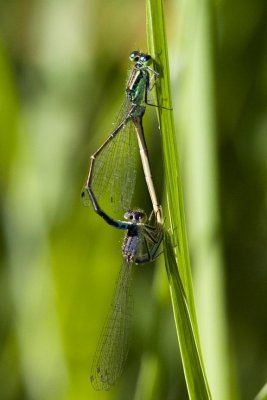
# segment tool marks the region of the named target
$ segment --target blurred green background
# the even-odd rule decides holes
[[[11,0],[0,3],[0,147],[1,189],[0,344],[0,398],[6,400],[124,399],[187,399],[163,262],[160,257],[158,264],[136,268],[134,279],[135,313],[132,344],[124,374],[114,389],[106,393],[94,393],[89,381],[90,368],[99,333],[109,306],[120,263],[121,233],[110,228],[89,209],[82,207],[79,196],[86,177],[90,155],[106,138],[122,102],[129,63],[128,56],[133,49],[146,50],[145,2],[141,1],[31,1]],[[174,108],[184,185],[185,205],[200,331],[208,375],[214,399],[222,398],[216,378],[220,375],[217,363],[222,365],[230,399],[252,399],[267,380],[267,60],[267,4],[265,0],[231,2],[224,0],[214,2],[187,0],[168,0],[165,4]],[[148,109],[145,118],[146,132],[156,184],[160,195],[164,194],[159,133],[154,109]],[[135,202],[149,213],[151,207],[140,170]],[[208,241],[202,242],[202,227],[211,224]],[[216,246],[216,262],[209,259]],[[211,351],[209,345],[217,340]]]

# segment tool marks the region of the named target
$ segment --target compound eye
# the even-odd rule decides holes
[[[138,62],[140,59],[140,52],[138,51],[133,51],[129,56],[130,60],[133,62]]]
[[[145,222],[146,220],[146,214],[143,212],[138,212],[136,215],[136,219],[141,222]]]
[[[133,215],[132,211],[129,210],[125,212],[124,217],[126,220],[132,220],[133,219]]]
[[[144,213],[140,213],[140,218],[139,218],[142,222],[145,218],[145,217]]]
[[[151,61],[151,56],[147,54],[143,53],[140,55],[140,59],[139,61],[143,64],[149,64]]]

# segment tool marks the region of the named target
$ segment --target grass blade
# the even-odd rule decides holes
[[[190,399],[211,399],[211,396],[202,358],[195,309],[186,231],[184,213],[183,197],[176,139],[173,116],[173,112],[159,107],[158,112],[159,121],[162,134],[162,139],[166,186],[168,210],[168,214],[171,226],[171,233],[165,232],[165,259],[178,338],[185,376]],[[157,102],[160,106],[170,108],[172,107],[170,86],[168,56],[163,11],[162,0],[147,0],[147,24],[149,51],[156,61],[156,68],[160,74],[161,78],[156,88],[156,94]],[[174,250],[173,243],[177,244]]]

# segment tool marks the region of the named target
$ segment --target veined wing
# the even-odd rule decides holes
[[[138,148],[134,125],[131,119],[128,118],[119,131],[113,137],[111,136],[102,147],[100,151],[95,153],[95,157],[91,164],[93,167],[91,170],[91,186],[99,202],[103,198],[108,198],[114,211],[125,210],[131,208],[131,202],[135,186],[136,176],[136,160]],[[88,205],[88,199],[84,196],[84,204]],[[130,112],[124,116],[125,119]]]
[[[162,230],[164,229],[162,224],[155,221],[154,225],[147,224],[143,224],[139,226],[139,237],[137,249],[137,253],[135,259],[135,264],[142,264],[150,262],[154,260],[159,255],[158,251],[163,239],[163,235],[164,231]]]
[[[97,198],[99,194],[106,192],[109,196],[110,203],[114,211],[126,210],[131,208],[131,202],[135,187],[136,175],[136,160],[138,148],[133,122],[130,120],[111,142],[106,150],[105,149],[98,160],[97,158],[96,165],[95,174],[92,187],[96,194]]]
[[[132,268],[133,264],[124,261],[121,268],[116,285],[114,297],[111,309],[104,326],[93,361],[90,380],[95,390],[109,390],[111,386],[115,383],[122,373],[125,362],[128,354],[129,346],[129,339],[133,310],[133,299],[131,286],[132,278]]]

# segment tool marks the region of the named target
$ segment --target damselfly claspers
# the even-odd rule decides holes
[[[133,299],[131,287],[132,275],[132,268],[134,264],[144,264],[153,261],[157,256],[159,248],[163,238],[163,226],[155,220],[153,225],[151,220],[154,213],[153,211],[147,224],[146,221],[146,214],[141,210],[127,211],[124,215],[125,221],[116,220],[110,217],[100,208],[94,195],[90,188],[88,188],[88,193],[94,209],[108,224],[118,229],[126,230],[122,248],[123,261],[117,281],[111,309],[108,315],[99,340],[92,366],[90,379],[93,387],[97,390],[108,390],[113,385],[123,372],[123,368],[128,355],[130,328],[132,319],[133,307]]]
[[[137,149],[137,144],[134,132],[135,131],[137,138],[146,181],[155,214],[159,222],[161,222],[161,211],[154,187],[143,129],[142,120],[145,110],[144,104],[149,104],[147,96],[159,74],[148,65],[152,62],[151,55],[135,51],[130,54],[130,60],[135,63],[128,80],[126,88],[126,96],[115,128],[109,135],[105,142],[100,147],[91,157],[89,172],[84,188],[81,195],[85,205],[89,205],[89,189],[92,188],[99,201],[103,195],[108,193],[110,197],[110,201],[113,209],[117,211],[120,209],[127,210],[130,206],[135,185],[136,173],[135,161]]]

